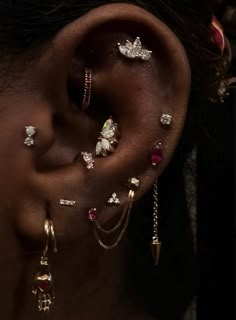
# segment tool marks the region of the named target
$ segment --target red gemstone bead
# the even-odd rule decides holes
[[[93,208],[89,210],[88,216],[89,220],[93,222],[94,221],[96,220],[97,216],[97,209],[95,208]]]
[[[39,280],[38,282],[38,286],[41,291],[43,292],[47,292],[49,290],[51,283],[49,280]]]
[[[152,165],[155,166],[157,166],[163,159],[163,151],[161,143],[158,143],[153,149],[151,156]]]

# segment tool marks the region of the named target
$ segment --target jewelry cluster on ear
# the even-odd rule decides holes
[[[99,221],[100,211],[95,207],[91,207],[87,212],[87,218],[92,227],[97,242],[103,249],[108,250],[114,249],[120,243],[124,236],[129,223],[131,211],[135,200],[135,195],[141,188],[141,179],[137,177],[127,177],[127,185],[126,183],[127,193],[125,199],[119,198],[116,192],[112,192],[104,206],[115,207],[122,206],[123,210],[116,224],[107,230]],[[39,311],[48,312],[53,304],[55,299],[53,281],[48,259],[48,253],[50,241],[54,243],[54,252],[56,252],[56,241],[53,221],[46,218],[44,227],[47,238],[45,248],[40,263],[40,270],[35,277],[34,283],[32,291],[37,297]],[[96,157],[108,157],[114,153],[119,145],[121,134],[118,123],[114,121],[111,115],[104,123],[93,151],[85,151],[81,152],[81,159],[88,171],[95,170],[95,161]],[[137,37],[132,44],[128,39],[124,45],[117,43],[118,51],[124,58],[136,60],[147,61],[151,59],[152,55],[152,51],[145,49],[139,37]],[[154,262],[157,266],[159,260],[161,244],[158,234],[158,187],[156,181],[153,192],[154,197],[153,218],[153,230],[152,247]],[[85,76],[84,91],[82,105],[82,110],[86,111],[89,107],[92,95],[92,82],[93,76],[91,68],[85,67]],[[164,149],[162,141],[157,141],[150,148],[150,164],[155,168],[160,164],[164,157]],[[31,124],[25,127],[26,137],[24,143],[28,148],[35,144],[35,137],[39,130]],[[160,125],[166,127],[171,125],[173,120],[171,115],[163,112],[160,116]],[[72,208],[77,205],[77,201],[62,198],[57,203],[62,207]],[[105,239],[106,235],[114,236],[114,241],[111,243],[106,243]]]

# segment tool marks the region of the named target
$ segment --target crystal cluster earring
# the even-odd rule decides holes
[[[98,156],[103,155],[101,156],[106,157],[111,153],[113,153],[118,143],[118,139],[120,135],[118,128],[118,124],[113,121],[112,117],[110,117],[104,124],[96,146],[96,155]]]
[[[94,169],[94,165],[95,161],[93,158],[93,157],[92,153],[85,152],[81,152],[82,157],[84,162],[85,162],[87,169],[90,170]]]
[[[54,225],[52,220],[46,219],[44,225],[45,232],[47,237],[46,244],[40,263],[40,271],[36,274],[33,285],[32,289],[32,293],[37,296],[38,310],[45,313],[50,311],[55,299],[54,286],[52,275],[50,269],[48,258],[48,253],[50,241],[52,241],[54,250],[53,251],[55,254],[57,251],[56,240],[54,230]]]
[[[36,134],[36,128],[30,125],[31,126],[26,126],[25,129],[26,136],[27,136],[24,142],[25,145],[29,147],[33,146],[34,144],[34,137]]]
[[[116,225],[112,228],[110,229],[106,229],[98,222],[97,217],[97,209],[95,208],[90,209],[88,213],[88,219],[90,220],[94,227],[94,233],[99,245],[104,249],[107,250],[111,250],[118,246],[118,245],[123,238],[129,223],[131,210],[132,210],[135,195],[135,191],[139,190],[140,184],[140,180],[136,178],[133,178],[129,179],[128,184],[129,190],[127,200],[124,207],[122,214],[119,220]],[[109,235],[113,234],[119,230],[120,228],[120,231],[117,236],[115,241],[111,244],[109,245],[104,243],[104,242],[100,237],[99,233],[103,234],[104,235]]]
[[[146,61],[150,59],[152,55],[152,51],[148,50],[143,48],[142,43],[139,37],[136,37],[135,41],[133,43],[128,40],[126,40],[126,44],[125,45],[121,45],[119,42],[118,45],[117,43],[119,52],[125,57],[131,59],[137,59],[144,60]]]
[[[172,122],[172,116],[168,114],[162,114],[160,120],[161,124],[165,126],[170,126]]]
[[[117,195],[116,193],[113,193],[109,199],[108,202],[108,204],[113,205],[120,205],[120,200]]]

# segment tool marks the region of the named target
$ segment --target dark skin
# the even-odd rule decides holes
[[[100,223],[109,223],[121,214],[122,207],[109,209],[106,203],[112,191],[118,191],[123,204],[127,196],[126,181],[132,176],[141,178],[141,189],[135,195],[136,202],[149,190],[168,164],[177,145],[184,123],[191,81],[188,60],[180,42],[166,25],[144,10],[127,4],[101,6],[63,28],[55,37],[52,44],[44,46],[40,52],[40,58],[34,60],[19,77],[11,82],[11,89],[7,89],[0,95],[1,125],[0,143],[1,149],[0,167],[1,173],[1,206],[0,225],[1,273],[3,277],[1,281],[1,320],[40,319],[35,300],[31,293],[32,280],[38,269],[40,258],[46,239],[43,229],[44,221],[47,215],[54,221],[59,253],[51,259],[56,286],[56,303],[47,318],[61,320],[86,320],[131,319],[152,320],[142,306],[142,297],[130,297],[125,290],[125,263],[129,244],[124,240],[116,250],[107,252],[98,246],[87,218],[88,208],[97,207]],[[116,152],[111,157],[96,159],[95,170],[89,173],[81,160],[74,161],[81,151],[93,151],[103,122],[111,114],[120,127],[122,135]],[[83,66],[88,63],[92,66],[94,77],[93,90],[94,100],[93,111],[86,113],[76,110],[68,95],[68,81],[78,90],[82,90]],[[116,43],[139,35],[153,52],[150,62],[128,62],[116,52]],[[164,145],[164,159],[158,168],[151,167],[149,153],[156,141],[162,141]],[[31,149],[24,146],[24,125],[32,125],[38,128],[35,146]],[[175,122],[169,130],[161,127],[158,121],[162,113],[171,113]],[[70,209],[62,208],[57,202],[62,198],[77,200],[77,206]]]

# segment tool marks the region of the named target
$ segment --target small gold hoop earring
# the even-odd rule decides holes
[[[53,252],[56,253],[57,251],[57,247],[55,234],[53,221],[49,219],[46,219],[44,225],[44,230],[46,234],[46,244],[40,262],[40,268],[39,272],[35,276],[33,285],[32,289],[32,293],[37,296],[38,307],[38,311],[43,313],[49,312],[54,302],[55,298],[54,285],[49,263],[48,258],[48,253],[49,249],[50,241],[51,240],[53,244]]]

